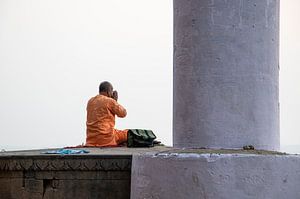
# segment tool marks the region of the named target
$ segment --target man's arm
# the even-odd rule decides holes
[[[117,115],[117,116],[122,118],[126,116],[127,114],[127,113],[126,109],[117,102],[118,96],[117,92],[115,90],[113,100],[111,100],[112,104],[111,102],[111,110],[113,114]]]

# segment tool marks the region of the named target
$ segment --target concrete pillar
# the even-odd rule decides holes
[[[252,145],[258,149],[279,150],[279,108],[278,89],[279,55],[279,0],[174,0],[174,78],[173,139],[175,147],[199,147],[222,148],[239,148],[245,145]]]

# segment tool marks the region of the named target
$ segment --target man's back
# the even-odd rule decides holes
[[[88,146],[116,146],[117,144],[114,126],[115,126],[115,114],[119,117],[125,117],[127,113],[125,108],[120,105],[113,99],[103,95],[97,95],[89,100],[87,107],[87,123],[86,121],[87,130],[86,135],[87,133],[86,144]]]

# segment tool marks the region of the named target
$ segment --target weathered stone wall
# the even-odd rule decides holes
[[[115,199],[130,198],[131,161],[131,156],[120,156],[116,155],[108,156],[76,156],[72,155],[64,156],[48,156],[0,157],[0,198],[7,199],[33,199],[50,198],[61,199],[87,198],[92,199],[96,198]]]

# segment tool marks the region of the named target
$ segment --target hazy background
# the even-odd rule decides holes
[[[101,81],[109,80],[119,92],[119,102],[127,108],[128,114],[127,118],[117,120],[117,128],[141,128],[152,129],[165,144],[172,145],[172,66],[173,16],[172,0],[33,0],[0,0],[0,149],[8,150],[72,146],[80,144],[85,141],[85,133],[86,103],[88,99],[98,93],[98,86]],[[300,62],[300,33],[299,16],[300,0],[281,0],[281,54],[280,61],[281,139],[283,149],[293,152],[300,152],[296,145],[300,145],[299,125],[300,101],[300,82],[299,78],[300,70],[297,66]]]

